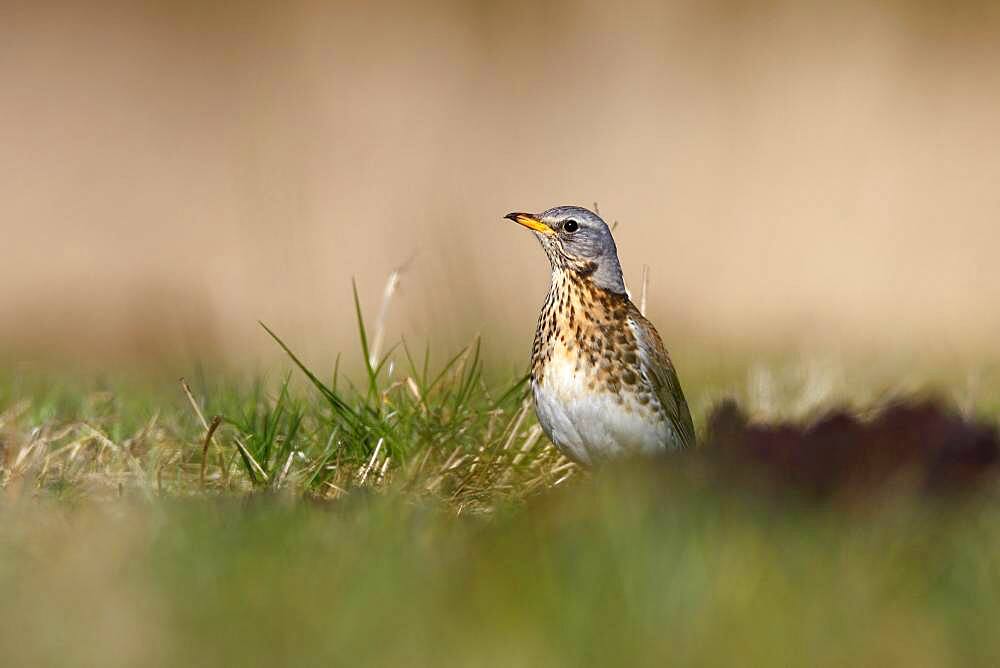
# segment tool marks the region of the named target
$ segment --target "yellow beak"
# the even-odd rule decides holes
[[[506,214],[505,218],[513,221],[527,228],[540,233],[550,235],[555,233],[553,229],[530,214],[517,212]]]

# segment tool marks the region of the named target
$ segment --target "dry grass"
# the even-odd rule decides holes
[[[434,371],[426,355],[419,365],[404,344],[381,355],[387,310],[400,277],[394,271],[386,285],[370,349],[360,305],[356,302],[365,383],[357,387],[335,374],[329,384],[321,380],[266,326],[299,368],[306,385],[294,383],[289,375],[272,385],[262,378],[241,386],[201,381],[196,389],[182,378],[173,397],[131,413],[113,390],[80,395],[71,409],[61,408],[58,388],[13,400],[0,417],[3,451],[2,485],[12,497],[34,489],[104,497],[136,492],[145,497],[265,490],[332,500],[356,490],[392,488],[444,500],[459,512],[487,510],[497,498],[522,499],[569,480],[578,470],[549,444],[534,421],[524,379],[495,389],[485,381],[477,341]]]
[[[33,422],[39,408],[28,399],[17,402],[0,414],[3,459],[0,482],[9,498],[40,490],[101,498],[137,493],[149,498],[166,495],[240,493],[259,488],[334,500],[357,489],[396,488],[445,500],[460,510],[486,508],[495,497],[524,498],[569,479],[577,470],[544,439],[526,400],[493,408],[480,420],[455,425],[451,416],[439,414],[436,425],[427,404],[434,397],[413,399],[438,431],[428,431],[426,439],[412,445],[412,452],[390,449],[384,437],[353,442],[329,424],[320,407],[288,409],[289,395],[281,393],[257,398],[270,421],[258,433],[230,418],[215,419],[210,426],[181,414],[163,415],[158,411],[133,432],[117,439],[109,436],[122,416],[113,409],[66,419],[60,416],[37,425]],[[283,429],[291,425],[281,417],[286,409],[299,411],[293,419],[304,437]],[[398,405],[392,392],[383,392],[378,399],[387,409]],[[99,410],[111,397],[91,396],[86,401]],[[267,455],[257,443],[267,437],[278,454]],[[415,384],[409,379],[397,387],[415,396]]]

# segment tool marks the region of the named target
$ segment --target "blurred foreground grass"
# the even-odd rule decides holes
[[[888,492],[848,504],[806,502],[791,495],[758,496],[751,487],[732,486],[679,458],[585,475],[556,453],[541,434],[516,374],[488,373],[476,344],[438,366],[402,346],[379,359],[361,328],[363,363],[349,382],[338,368],[322,374],[304,367],[284,376],[231,381],[196,372],[185,386],[122,378],[75,380],[17,369],[0,377],[0,639],[7,665],[653,665],[676,664],[770,665],[995,664],[1000,654],[994,622],[1000,608],[1000,515],[995,490],[960,500]],[[996,420],[999,385],[985,366],[974,375],[910,370],[901,383],[887,384],[877,364],[848,367],[799,361],[722,366],[694,358],[680,369],[699,425],[718,397],[733,395],[754,418],[807,417],[836,404],[872,405],[894,390],[930,387],[969,414]],[[221,417],[206,447],[206,424]]]
[[[994,504],[953,506],[908,500],[852,512],[776,504],[706,486],[693,477],[611,471],[534,499],[518,509],[501,502],[492,516],[454,514],[450,508],[402,493],[355,493],[338,502],[317,505],[274,496],[93,504],[7,503],[0,512],[0,639],[6,665],[778,665],[993,665],[1000,654],[1000,640],[994,630],[1000,592],[1000,513]]]

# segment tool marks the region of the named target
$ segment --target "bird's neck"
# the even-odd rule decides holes
[[[551,277],[550,290],[555,290],[561,285],[568,285],[575,284],[616,294],[627,295],[620,265],[615,255],[598,261],[587,260],[583,261],[571,261],[564,258],[551,262]]]
[[[609,313],[625,308],[630,302],[623,285],[621,290],[610,290],[603,287],[594,280],[596,272],[589,268],[579,271],[553,268],[550,287],[541,311],[540,324],[547,323],[550,331],[555,332],[564,328],[573,328],[581,322],[601,323],[609,319]]]
[[[553,267],[550,278],[550,293],[584,293],[592,295],[606,295],[609,299],[628,298],[628,294],[620,273],[614,274],[607,272],[602,272],[600,266],[595,263],[588,263],[577,267]]]

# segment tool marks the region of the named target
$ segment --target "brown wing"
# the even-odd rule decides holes
[[[647,377],[650,380],[664,410],[683,442],[683,447],[694,447],[696,442],[693,422],[678,377],[660,337],[653,325],[633,307],[629,315],[630,323],[636,336],[640,360]]]

